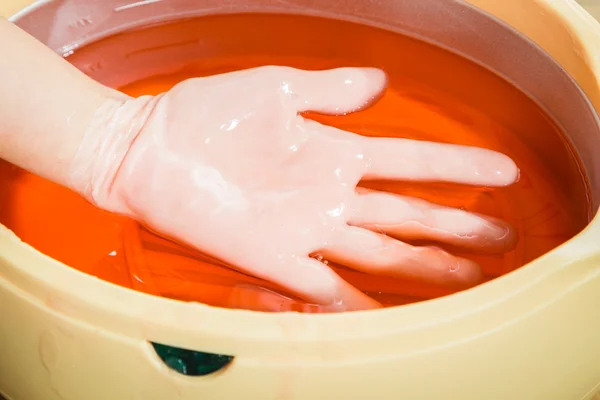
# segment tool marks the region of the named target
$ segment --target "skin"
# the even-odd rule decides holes
[[[185,81],[161,95],[132,98],[94,82],[31,37],[5,21],[0,21],[0,45],[5,54],[15,54],[0,60],[0,68],[12,74],[0,83],[0,156],[10,162],[78,192],[98,208],[130,216],[161,235],[183,242],[254,276],[268,280],[313,303],[353,310],[379,308],[379,304],[344,281],[321,260],[325,259],[368,273],[430,281],[441,285],[469,287],[482,280],[478,265],[434,247],[417,247],[406,244],[401,239],[424,239],[470,248],[504,251],[514,245],[516,235],[505,222],[412,198],[357,188],[360,180],[409,180],[453,182],[471,185],[502,186],[513,184],[520,174],[514,162],[503,154],[479,148],[389,138],[368,138],[319,124],[300,115],[307,111],[338,115],[357,111],[374,103],[386,88],[386,75],[379,69],[347,68],[324,71],[307,71],[271,66]]]

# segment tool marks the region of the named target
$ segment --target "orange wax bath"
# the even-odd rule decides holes
[[[399,137],[479,146],[503,152],[513,158],[521,169],[521,181],[508,188],[492,189],[443,184],[385,183],[369,182],[369,187],[415,196],[435,202],[501,218],[513,224],[521,235],[517,247],[506,255],[460,254],[480,263],[489,279],[508,273],[554,248],[580,231],[590,220],[587,183],[581,172],[580,165],[563,134],[546,114],[527,96],[495,74],[451,52],[400,34],[352,23],[304,16],[246,14],[202,17],[139,29],[106,38],[83,47],[67,59],[87,73],[134,96],[161,93],[184,79],[265,65],[284,65],[307,69],[320,69],[344,66],[366,66],[383,68],[388,74],[390,87],[381,100],[368,110],[342,117],[307,115],[324,123],[365,135]],[[110,282],[160,296],[224,307],[269,311],[331,312],[337,310],[303,303],[276,286],[235,271],[204,255],[156,236],[129,219],[98,210],[68,190],[0,161],[0,222],[38,250],[72,267]],[[446,295],[448,290],[424,284],[383,277],[368,276],[332,265],[346,279],[388,307]]]

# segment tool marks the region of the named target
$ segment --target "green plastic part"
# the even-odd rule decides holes
[[[194,351],[165,345],[156,343],[152,343],[157,354],[167,366],[181,374],[191,376],[202,376],[214,373],[222,369],[232,362],[233,356]]]

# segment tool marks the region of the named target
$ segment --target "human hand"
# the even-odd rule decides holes
[[[461,246],[497,249],[510,248],[516,236],[508,225],[495,219],[392,194],[357,188],[358,181],[371,179],[441,181],[490,186],[510,185],[518,179],[518,170],[513,161],[502,154],[478,148],[387,138],[368,138],[322,125],[298,115],[306,110],[335,115],[353,112],[370,105],[385,88],[386,77],[380,70],[352,68],[310,72],[283,67],[264,67],[204,78],[186,80],[162,95],[129,100],[122,105],[107,108],[83,139],[73,166],[73,186],[98,207],[131,216],[151,229],[218,258],[244,272],[274,283],[307,300],[322,305],[343,303],[346,309],[376,308],[379,304],[341,279],[316,255],[359,271],[429,281],[445,285],[467,287],[479,283],[482,274],[477,264],[433,247],[415,247],[402,242],[401,238],[418,238]]]

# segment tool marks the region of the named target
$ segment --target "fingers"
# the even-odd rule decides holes
[[[374,138],[360,137],[364,151],[364,156],[368,169],[365,179],[384,179],[451,182],[471,185],[496,186],[507,186],[517,181],[519,176],[519,169],[511,158],[503,154],[482,148],[395,138]]]
[[[402,239],[420,239],[437,241],[469,249],[490,252],[502,253],[512,250],[517,242],[517,233],[509,224],[497,219],[483,216],[454,208],[437,205],[420,199],[359,188],[352,215],[349,224],[384,233]]]
[[[302,112],[311,111],[336,115],[354,112],[366,107],[376,100],[385,88],[387,80],[385,73],[380,70],[372,68],[344,68],[316,71],[308,71],[289,68],[284,68],[284,80],[281,87],[283,91],[298,102],[297,111]]]
[[[284,264],[265,269],[262,278],[278,285],[306,301],[321,305],[343,307],[347,310],[367,310],[381,307],[381,305],[345,281],[323,263],[308,257],[295,257]]]
[[[362,272],[375,275],[383,275],[414,280],[424,281],[443,286],[455,288],[466,288],[476,285],[482,281],[483,275],[478,265],[471,261],[454,256],[440,249],[431,247],[415,247],[386,236],[361,228],[349,226],[336,232],[326,248],[321,252],[327,259]]]
[[[351,311],[381,308],[380,304],[363,293],[344,280],[326,265],[314,259],[307,257],[295,257],[282,264],[265,262],[258,262],[254,264],[264,267],[260,273],[254,268],[241,268],[242,273],[234,271],[235,267],[224,263],[209,256],[192,251],[186,253],[184,248],[164,239],[158,239],[154,236],[150,236],[145,240],[151,240],[155,246],[160,244],[161,251],[154,251],[146,250],[148,260],[155,273],[163,274],[162,279],[169,275],[173,275],[175,271],[164,266],[178,265],[177,271],[183,274],[177,280],[179,287],[184,279],[187,285],[195,279],[210,282],[229,282],[234,281],[243,282],[272,291],[286,290],[300,298],[315,304],[294,303],[294,310],[316,312]],[[170,254],[169,251],[176,251],[182,255]]]
[[[169,292],[179,299],[183,292],[190,293],[190,285],[199,285],[216,286],[195,295],[205,299],[210,297],[210,291],[228,290],[237,297],[228,299],[228,307],[237,307],[249,309],[260,309],[260,311],[289,311],[322,312],[347,311],[379,308],[380,304],[358,290],[331,271],[329,267],[318,261],[307,257],[294,264],[289,270],[287,265],[282,270],[286,275],[278,278],[276,274],[271,274],[268,281],[237,272],[223,265],[216,265],[209,261],[161,252],[146,250],[150,268],[159,275],[163,284],[159,293]],[[278,293],[282,288],[287,289],[300,297],[316,304],[308,304],[288,298]],[[166,269],[170,265],[178,265],[177,271]],[[168,282],[173,284],[169,287],[163,287]],[[218,300],[212,299],[209,305]],[[184,273],[180,277],[177,273]]]
[[[323,129],[333,137],[354,137],[363,146],[365,159],[368,169],[365,179],[379,179],[439,181],[488,186],[505,186],[517,182],[519,175],[519,171],[514,161],[505,155],[494,151],[474,147],[395,138],[369,138],[351,134],[333,128]],[[344,114],[354,112],[367,107],[381,95],[387,84],[387,78],[383,71],[372,68],[342,68],[318,71],[310,71],[278,67],[281,74],[281,90],[297,102],[297,111],[312,111],[329,114]]]

